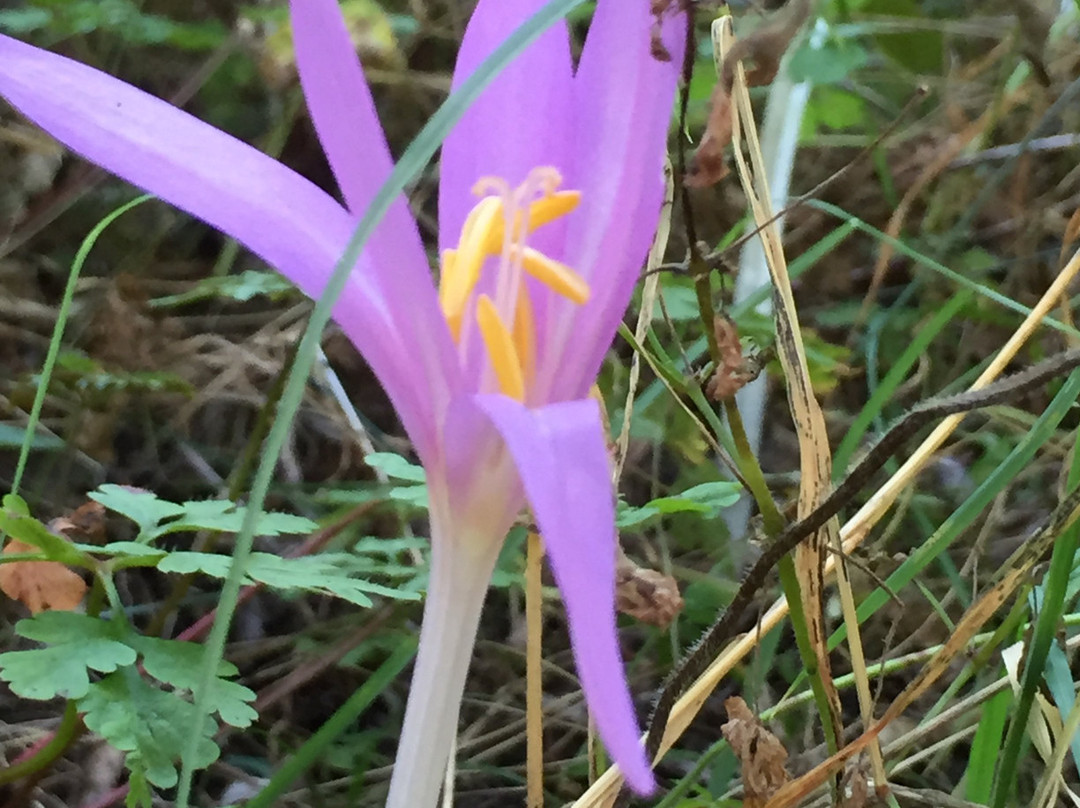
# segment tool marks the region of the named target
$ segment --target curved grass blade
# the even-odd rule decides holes
[[[478,96],[506,65],[546,30],[585,0],[551,0],[511,34],[439,108],[403,154],[363,215],[312,314],[299,346],[282,398],[278,415],[273,424],[252,485],[246,517],[236,540],[230,572],[222,587],[217,617],[207,639],[198,688],[195,693],[195,712],[199,719],[207,713],[208,698],[219,663],[223,657],[229,626],[236,607],[246,565],[251,553],[255,526],[262,510],[277,461],[300,403],[308,377],[314,364],[323,330],[331,318],[333,305],[343,290],[351,270],[372,233],[395,199],[425,166],[452,128]],[[198,743],[198,732],[193,731],[182,755],[182,766],[176,800],[176,808],[188,808]]]
[[[100,235],[120,216],[151,198],[151,195],[142,195],[109,213],[95,226],[84,239],[73,261],[62,298],[32,407],[26,427],[10,493],[17,493],[25,470],[44,400],[55,365],[71,308],[76,285],[85,261]]]

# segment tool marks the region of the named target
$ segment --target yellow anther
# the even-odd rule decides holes
[[[501,318],[493,301],[486,295],[480,295],[477,300],[476,311],[477,323],[488,353],[500,389],[502,393],[520,402],[524,402],[525,386],[521,363],[510,331]]]
[[[529,247],[521,248],[514,247],[511,254],[516,258],[520,257],[523,269],[534,278],[557,293],[580,305],[588,301],[590,294],[588,283],[577,273],[569,267]]]
[[[498,227],[501,231],[503,222],[502,201],[499,197],[485,197],[470,212],[462,229],[460,241],[448,267],[444,251],[439,294],[441,307],[448,320],[461,317],[472,291],[479,279],[481,267],[488,254],[486,248],[493,227]]]
[[[553,193],[542,197],[530,204],[528,230],[531,232],[543,225],[568,214],[579,205],[581,198],[581,192],[576,190],[568,190]]]
[[[515,348],[521,366],[523,378],[527,384],[531,384],[535,379],[536,371],[536,337],[535,324],[531,302],[527,289],[523,282],[519,289],[517,303],[515,311],[512,335]]]
[[[577,207],[581,199],[581,191],[569,190],[553,193],[542,197],[529,204],[527,232],[531,233],[540,227],[566,215]],[[499,225],[492,229],[485,247],[489,254],[497,254],[502,251],[505,234],[505,215]],[[514,241],[520,241],[522,237],[520,231],[521,213],[515,215],[515,226]]]

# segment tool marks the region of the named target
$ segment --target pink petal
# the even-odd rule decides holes
[[[571,638],[578,674],[603,741],[633,789],[643,795],[652,791],[656,784],[639,740],[640,732],[624,674],[615,628],[614,583],[615,548],[614,505],[606,442],[597,404],[593,400],[570,401],[530,410],[502,395],[478,395],[472,399],[500,433],[513,457],[539,526],[554,574],[569,613]]]
[[[349,210],[357,216],[362,215],[391,171],[393,163],[369,88],[337,2],[333,0],[291,0],[293,34],[299,75],[313,123]],[[431,279],[428,262],[415,222],[402,195],[386,214],[367,248],[373,255],[376,265],[394,267],[394,273],[422,286],[420,279]]]
[[[236,238],[290,277],[307,273],[313,261],[334,262],[350,230],[350,217],[334,200],[310,182],[265,155],[164,102],[85,65],[0,35],[0,93],[26,116],[75,151],[138,186],[207,221]]]
[[[319,297],[355,225],[355,218],[309,181],[249,146],[154,97],[94,69],[0,35],[0,94],[30,119],[82,156],[234,237],[315,298]],[[458,385],[456,362],[447,362],[439,344],[403,327],[414,315],[415,292],[376,287],[369,258],[363,255],[335,309],[335,317],[375,370],[421,454],[436,452],[436,408]]]
[[[362,216],[394,165],[363,72],[336,0],[291,0],[292,22],[299,74],[312,120],[351,213]],[[399,373],[409,372],[432,384],[426,408],[436,410],[444,405],[457,382],[457,361],[448,330],[439,309],[431,269],[415,221],[410,212],[404,195],[395,201],[364,248],[371,265],[371,281],[385,299],[394,302],[390,314],[410,362],[395,369]],[[423,445],[434,439],[433,434],[417,441]],[[356,343],[363,353],[364,342]],[[417,448],[425,455],[425,445]]]
[[[470,192],[477,180],[485,176],[500,176],[516,187],[533,167],[544,165],[566,170],[566,138],[570,102],[571,63],[566,25],[561,22],[553,26],[503,70],[452,130],[442,146],[439,195],[439,236],[441,249],[455,245],[467,214],[477,200]],[[459,86],[495,48],[545,4],[545,0],[480,0],[465,32],[454,73],[453,88]]]
[[[663,39],[672,56],[672,62],[659,62],[650,54],[652,17],[648,3],[619,0],[599,0],[574,82],[575,132],[571,139],[578,147],[571,179],[584,195],[581,207],[569,219],[565,260],[590,280],[593,295],[584,308],[553,300],[545,326],[542,386],[550,400],[582,396],[593,381],[634,288],[657,225],[663,193],[663,164],[683,49],[683,14],[666,20]]]

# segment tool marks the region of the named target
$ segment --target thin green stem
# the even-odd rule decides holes
[[[13,494],[18,492],[27,463],[35,432],[59,352],[81,270],[89,253],[104,230],[120,216],[151,198],[151,195],[142,195],[120,207],[102,219],[90,232],[83,241],[73,261],[64,290],[44,363],[29,416],[11,488]]]
[[[65,752],[69,745],[86,730],[81,721],[74,700],[68,700],[62,717],[51,739],[30,758],[0,770],[0,785],[11,783],[44,771]]]
[[[1029,644],[1025,651],[1020,691],[1006,737],[991,804],[995,808],[1003,808],[1014,790],[1022,743],[1027,732],[1028,720],[1035,697],[1043,677],[1047,658],[1064,611],[1066,594],[1080,535],[1080,524],[1074,524],[1063,532],[1054,545],[1048,570],[1044,579],[1041,606]],[[1080,457],[1077,452],[1080,447],[1080,432],[1076,432],[1073,460],[1069,473],[1065,494],[1071,493],[1080,481]]]
[[[252,799],[246,803],[246,808],[270,808],[303,773],[322,759],[328,746],[351,727],[355,726],[356,720],[384,690],[388,688],[414,656],[416,651],[416,640],[411,638],[402,641],[384,663],[369,676],[361,687],[294,753],[290,755],[265,787]]]

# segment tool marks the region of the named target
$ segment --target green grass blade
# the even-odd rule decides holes
[[[962,290],[951,297],[926,324],[920,327],[911,342],[880,382],[872,395],[848,429],[834,456],[834,472],[838,477],[842,477],[857,447],[871,425],[880,414],[910,370],[926,352],[930,343],[970,300],[973,294],[969,291]]]
[[[1080,525],[1074,524],[1055,541],[1049,567],[1044,578],[1041,605],[1029,645],[1025,650],[1024,661],[1016,707],[1007,733],[991,804],[996,808],[1003,808],[1014,789],[1023,739],[1036,692],[1043,678],[1049,652],[1065,607],[1065,597],[1080,534]],[[1073,491],[1080,480],[1080,461],[1075,450],[1080,447],[1080,433],[1077,434],[1066,493]]]
[[[326,749],[336,738],[355,724],[356,720],[383,691],[387,689],[415,655],[417,643],[414,637],[402,641],[387,660],[367,678],[361,687],[298,749],[288,758],[266,786],[252,799],[245,804],[247,808],[270,808],[300,776],[323,756]]]
[[[1004,295],[957,272],[907,244],[864,222],[842,208],[820,200],[810,200],[807,204],[852,224],[859,230],[894,247],[898,251],[922,265],[942,275],[962,287],[967,288],[1005,308],[1024,316],[1030,315],[1030,308]],[[1080,332],[1056,319],[1046,315],[1040,322],[1046,326],[1073,337],[1080,337]]]
[[[83,241],[73,261],[62,297],[56,320],[25,432],[11,488],[12,495],[18,492],[32,445],[40,415],[59,351],[69,315],[77,282],[86,259],[101,234],[120,216],[151,198],[151,195],[141,195],[110,213],[93,228]]]

